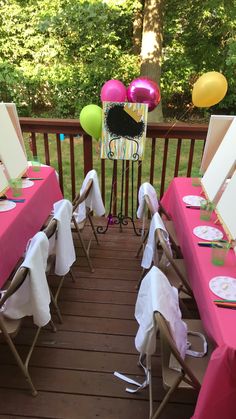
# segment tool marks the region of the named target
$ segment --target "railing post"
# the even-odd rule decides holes
[[[88,172],[89,171],[93,169],[93,154],[92,141],[92,137],[86,134],[84,134],[83,137],[83,142],[84,160],[84,175],[85,177]]]

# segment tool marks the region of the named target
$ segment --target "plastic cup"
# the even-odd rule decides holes
[[[212,202],[205,200],[201,202],[200,207],[200,219],[203,220],[209,221],[211,218],[212,213],[214,209],[214,204]]]
[[[33,156],[33,158],[31,162],[32,164],[32,170],[35,172],[39,172],[41,167],[41,165],[40,160],[38,156]]]
[[[14,179],[10,179],[9,181],[9,185],[12,191],[12,195],[15,197],[18,197],[22,195],[22,179],[20,178],[16,178]]]
[[[192,180],[192,186],[197,187],[201,186],[201,178],[197,177],[193,177]]]
[[[226,242],[223,242],[219,243],[212,243],[212,248],[211,261],[213,265],[219,266],[223,266],[225,263],[227,254],[230,247],[230,243]]]

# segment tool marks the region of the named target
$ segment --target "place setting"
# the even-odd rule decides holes
[[[185,204],[187,204],[187,208],[193,207],[194,208],[199,209],[201,205],[201,203],[205,201],[206,200],[202,197],[197,195],[187,195],[182,198],[182,199]]]
[[[231,309],[235,309],[236,311],[236,278],[231,277],[227,276],[219,276],[212,278],[209,283],[209,287],[212,292],[218,297],[221,299],[217,299],[213,300],[214,303],[217,307]]]
[[[194,235],[201,239],[211,241],[217,241],[223,239],[224,234],[223,233],[222,231],[215,227],[205,225],[203,226],[198,226],[193,229],[193,231]]]

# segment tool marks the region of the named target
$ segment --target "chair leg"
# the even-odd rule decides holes
[[[74,282],[76,282],[75,279],[74,275],[72,270],[70,269],[68,273],[71,277],[72,282],[76,283]]]
[[[56,301],[52,292],[50,289],[51,288],[49,288],[51,299],[53,305],[54,305],[56,312],[56,313],[58,317],[59,323],[61,323],[62,325],[63,322],[60,310],[58,306],[57,301]]]
[[[149,381],[149,419],[151,419],[153,414],[153,403],[152,386],[152,377],[151,360],[151,356],[147,355],[147,360],[146,358],[147,364],[148,375]]]
[[[57,329],[52,319],[51,318],[50,323],[51,327],[53,332],[55,333],[57,330]]]
[[[36,338],[31,346],[30,351],[27,357],[25,365],[23,362],[17,351],[15,346],[11,338],[3,326],[1,326],[3,333],[4,337],[16,361],[25,378],[28,383],[31,390],[31,394],[35,396],[37,395],[37,391],[32,381],[32,380],[28,371],[28,365],[29,359],[32,353],[33,348],[35,345],[37,338]],[[37,332],[35,337],[39,337],[38,336],[40,329],[40,327]]]
[[[73,215],[72,218],[72,219],[78,235],[80,242],[86,258],[91,272],[95,272],[94,271],[89,255],[85,245],[84,241],[80,232],[78,226],[74,217]]]
[[[99,242],[97,234],[93,223],[92,218],[90,214],[88,214],[88,218],[93,232],[95,239],[98,245],[99,245]]]
[[[168,401],[175,390],[179,385],[183,378],[183,374],[180,374],[176,379],[174,383],[167,393],[166,394],[161,403],[154,414],[151,418],[152,419],[158,419],[161,414],[164,408],[168,402]]]
[[[142,242],[136,254],[137,259],[138,258],[140,254],[142,249],[144,248],[144,244],[146,243],[148,236],[149,232],[148,230],[142,240]]]

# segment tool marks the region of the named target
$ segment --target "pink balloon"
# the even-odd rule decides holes
[[[126,88],[122,82],[118,80],[112,79],[111,79],[104,84],[101,90],[101,101],[122,102],[126,101]]]
[[[133,80],[127,89],[127,98],[129,102],[138,103],[144,103],[148,104],[148,110],[149,112],[153,110],[159,103],[161,99],[161,96],[159,87],[157,83],[150,79],[145,77],[140,77],[140,78]]]

